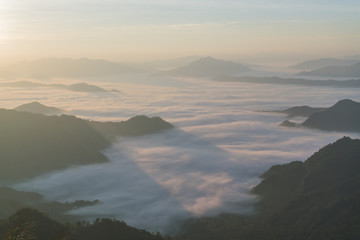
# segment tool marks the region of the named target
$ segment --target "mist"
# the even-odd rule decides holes
[[[357,89],[316,88],[301,86],[290,86],[243,83],[221,83],[196,79],[175,79],[151,76],[147,77],[134,76],[121,78],[116,82],[104,79],[94,84],[107,89],[120,89],[115,93],[101,93],[71,92],[59,89],[35,88],[0,88],[1,93],[0,97],[3,107],[10,108],[36,100],[46,105],[61,108],[72,114],[87,119],[119,121],[137,115],[160,116],[175,125],[175,129],[152,135],[128,138],[119,138],[103,153],[110,159],[109,163],[84,166],[75,166],[69,169],[51,173],[13,185],[14,189],[39,192],[49,200],[65,201],[80,200],[100,200],[100,204],[75,210],[68,214],[84,216],[90,219],[97,217],[111,217],[123,220],[130,225],[144,229],[169,233],[176,232],[183,222],[193,217],[212,216],[222,213],[252,214],[256,197],[249,194],[250,189],[260,181],[259,176],[272,165],[285,163],[296,160],[304,160],[321,147],[345,135],[358,138],[360,134],[337,132],[326,132],[302,128],[287,128],[278,125],[288,117],[283,114],[264,111],[280,110],[297,105],[309,105],[315,107],[329,107],[341,99],[348,98],[360,101]],[[302,122],[305,118],[295,118],[291,121]]]

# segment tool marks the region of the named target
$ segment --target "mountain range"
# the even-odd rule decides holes
[[[241,73],[253,71],[248,67],[236,62],[220,60],[210,57],[204,57],[206,58],[201,58],[185,66],[177,68],[172,70],[166,71],[164,73],[171,76],[186,77],[212,77],[220,75],[236,75]]]
[[[350,80],[312,80],[297,78],[291,78],[269,77],[263,77],[241,76],[230,76],[225,75],[221,76],[218,76],[211,79],[215,81],[226,82],[235,82],[256,83],[275,84],[294,85],[311,86],[318,87],[350,87],[360,88],[360,79]]]
[[[360,60],[359,62],[353,65],[339,66],[329,66],[317,69],[310,71],[306,71],[298,73],[298,75],[308,76],[312,76],[333,77],[337,77],[356,78],[360,78]]]
[[[96,59],[89,59],[85,58],[77,59],[67,59],[50,58],[46,59],[41,59],[33,61],[26,61],[12,64],[0,69],[0,77],[13,78],[23,77],[38,78],[68,77],[70,78],[74,77],[78,78],[85,77],[94,77],[114,75],[124,74],[139,73],[144,71],[125,64],[107,61],[108,60]]]
[[[350,66],[360,62],[360,57],[357,59],[347,59],[327,58],[323,58],[310,60],[306,61],[290,66],[290,68],[301,70],[314,70],[326,67],[341,66]]]

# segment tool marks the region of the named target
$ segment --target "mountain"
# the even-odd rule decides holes
[[[347,99],[345,99],[338,102],[334,105],[326,110],[311,114],[309,117],[302,125],[303,126],[311,128],[315,128],[328,131],[355,131],[360,132],[360,103]]]
[[[165,121],[159,117],[152,117],[150,118],[146,116],[140,115],[131,118],[128,120],[120,122],[109,122],[89,121],[89,125],[103,136],[104,136],[111,140],[118,136],[135,136],[147,134],[154,133],[164,130],[173,128],[173,125]]]
[[[132,65],[141,69],[146,69],[151,71],[158,70],[167,70],[175,68],[186,65],[201,58],[200,56],[187,56],[185,57],[169,59],[157,60],[148,61],[144,62],[134,63]]]
[[[346,240],[360,240],[360,170],[360,140],[344,137],[324,147],[310,157],[304,162],[297,161],[282,165],[277,165],[272,167],[262,175],[262,181],[252,189],[252,193],[259,197],[256,206],[257,212],[250,216],[241,216],[226,214],[212,218],[206,218],[189,222],[178,239],[185,240],[219,239],[276,240],[280,239],[295,240],[329,239]]]
[[[81,92],[106,92],[108,91],[104,89],[97,86],[85,83],[75,83],[77,84],[73,84],[66,86],[65,87],[65,88],[72,91]]]
[[[356,80],[346,80],[342,81],[338,80],[312,80],[297,78],[291,78],[269,77],[261,77],[239,76],[229,76],[223,75],[225,76],[218,76],[213,78],[212,80],[222,82],[236,82],[243,83],[241,82],[250,83],[254,83],[277,84],[281,84],[288,85],[286,84],[295,85],[309,86],[320,87],[349,87],[360,88],[360,79]]]
[[[48,116],[26,112],[20,112],[13,110],[0,109],[0,181],[14,181],[39,175],[47,172],[66,168],[70,166],[106,162],[109,160],[101,153],[105,148],[109,147],[114,136],[130,136],[153,133],[173,127],[172,125],[159,118],[150,118],[143,116],[136,117],[124,122],[114,123],[104,123],[84,120],[76,117],[67,115],[55,116]]]
[[[360,60],[350,59],[346,59],[328,58],[319,58],[321,59],[308,60],[289,67],[291,68],[301,70],[315,70],[320,68],[338,66],[348,66],[353,65],[359,62],[360,62]]]
[[[75,225],[71,224],[62,224],[50,218],[43,213],[34,209],[26,208],[19,211],[5,220],[0,222],[0,239],[8,240],[12,239],[37,240],[101,240],[116,240],[120,239],[127,240],[165,240],[165,238],[159,234],[154,235],[146,231],[134,228],[120,221],[109,219],[96,219],[93,223],[85,222],[79,222]]]
[[[277,112],[284,113],[288,115],[288,117],[295,117],[299,116],[304,117],[309,117],[311,114],[325,110],[327,108],[315,108],[307,106],[296,106],[280,111],[275,111]]]
[[[360,78],[360,62],[356,63],[356,64],[348,66],[333,66],[325,67],[310,71],[302,72],[298,73],[298,75],[314,76],[333,77],[347,77]]]
[[[122,64],[99,59],[89,59],[85,58],[77,59],[65,59],[50,58],[46,59],[41,59],[34,61],[26,61],[13,64],[0,69],[0,76],[7,77],[25,77],[40,78],[63,77],[93,77],[124,74],[138,73],[143,71],[123,64]]]
[[[42,104],[38,102],[32,102],[30,103],[24,104],[17,107],[14,110],[18,111],[22,111],[34,113],[40,113],[46,115],[54,115],[59,114],[63,112],[61,109],[53,107],[49,107]]]
[[[241,64],[230,61],[217,60],[211,57],[205,57],[191,63],[185,66],[164,72],[172,76],[191,77],[212,77],[220,75],[235,75],[241,73],[252,71],[251,69]]]

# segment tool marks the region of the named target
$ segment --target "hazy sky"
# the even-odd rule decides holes
[[[266,57],[275,55],[280,58],[296,55],[301,57],[324,56],[339,56],[360,54],[360,0],[352,0],[224,0],[220,1],[210,0],[95,0],[0,0],[0,62],[30,59],[42,57],[78,57],[105,58],[113,60],[131,60],[154,59],[191,55],[240,56],[259,56]]]

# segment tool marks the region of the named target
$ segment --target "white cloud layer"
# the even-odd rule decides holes
[[[265,110],[278,110],[297,105],[309,105],[319,107],[327,107],[344,98],[360,101],[358,89],[313,88],[309,87],[240,83],[221,83],[202,80],[176,80],[157,77],[127,76],[116,81],[104,81],[95,83],[104,88],[121,90],[121,92],[96,94],[71,92],[51,89],[26,89],[0,88],[1,107],[10,108],[36,100],[46,105],[66,109],[71,114],[90,119],[120,121],[139,114],[154,116],[160,116],[175,125],[176,129],[157,134],[133,138],[121,138],[109,149],[105,151],[111,163],[76,167],[42,176],[14,186],[18,189],[41,192],[49,199],[65,201],[80,199],[91,200],[98,199],[102,202],[98,205],[80,209],[71,213],[87,216],[105,216],[119,218],[134,226],[151,230],[169,232],[176,230],[178,223],[192,216],[214,215],[223,212],[246,214],[251,213],[254,197],[248,194],[251,187],[259,182],[259,176],[272,165],[298,160],[304,160],[321,147],[345,135],[360,138],[359,134],[328,132],[281,127],[277,125],[287,117],[277,113],[261,112]]]

